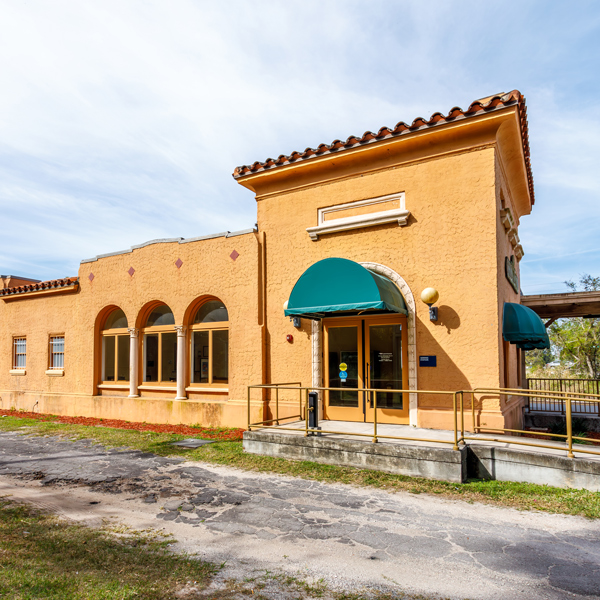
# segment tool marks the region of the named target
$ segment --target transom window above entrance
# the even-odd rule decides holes
[[[320,236],[356,229],[397,222],[400,227],[407,226],[410,213],[405,207],[405,196],[404,191],[394,194],[326,207],[318,209],[318,226],[306,228],[312,241],[317,241]]]
[[[130,350],[129,334],[127,329],[128,323],[125,313],[120,309],[116,307],[107,317],[101,332],[102,344],[102,372],[101,379],[103,383],[129,382]]]
[[[220,300],[207,300],[196,311],[191,326],[191,351],[190,380],[192,385],[227,386],[229,379],[229,320],[227,308]]]

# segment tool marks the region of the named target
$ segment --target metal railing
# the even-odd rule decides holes
[[[276,417],[267,421],[263,421],[264,424],[271,424],[275,422],[278,427],[281,420],[292,418],[303,419],[302,402],[302,391],[301,382],[287,382],[273,385],[248,386],[248,412],[247,416],[248,428],[250,432],[251,414],[250,393],[250,389],[260,388],[266,390],[275,389],[275,401]],[[279,389],[288,389],[297,390],[299,393],[299,413],[296,415],[287,416],[280,419],[279,412]]]
[[[567,412],[564,400],[549,399],[548,393],[562,392],[574,394],[592,394],[600,397],[600,380],[592,379],[550,378],[527,378],[527,389],[531,391],[544,392],[528,398],[527,406],[530,412],[559,413],[563,415]],[[572,408],[573,413],[599,416],[600,404],[585,400],[573,401]]]
[[[484,409],[483,398],[492,396],[517,397],[526,400],[537,397],[535,392],[520,388],[475,388],[470,390],[448,391],[359,388],[304,387],[297,383],[287,384],[264,384],[248,386],[248,432],[254,428],[267,429],[271,428],[283,431],[303,432],[304,436],[324,434],[329,434],[370,438],[374,444],[380,439],[449,444],[456,450],[467,441],[488,441],[566,451],[569,458],[574,458],[574,452],[586,454],[600,455],[600,445],[597,449],[582,448],[580,444],[589,444],[591,439],[574,435],[572,419],[574,403],[583,401],[600,406],[600,395],[575,392],[549,392],[546,396],[549,400],[565,403],[566,434],[561,434],[528,430],[491,427],[481,423],[481,416]],[[378,411],[386,408],[377,406],[377,393],[395,393],[423,395],[439,395],[452,399],[453,426],[452,439],[445,439],[434,434],[435,430],[430,430],[432,435],[426,438],[398,435],[383,435],[378,432]],[[365,433],[309,427],[308,411],[313,409],[308,402],[308,393],[329,391],[348,391],[369,394],[372,399],[373,419],[373,433]],[[251,392],[258,389],[263,390],[275,390],[275,418],[255,422],[251,422]],[[291,390],[299,394],[299,414],[281,416],[279,412],[279,390]],[[280,424],[291,419],[304,421],[304,428]],[[472,436],[465,427],[465,416],[470,412]],[[544,444],[524,440],[532,437],[540,437]],[[511,439],[488,436],[498,434],[509,434]],[[468,407],[465,402],[465,396],[469,397]],[[324,417],[321,421],[329,421]]]
[[[358,388],[310,387],[294,387],[284,384],[262,384],[258,385],[248,386],[248,432],[257,427],[262,429],[273,428],[298,432],[299,428],[272,424],[288,419],[299,419],[305,421],[304,434],[327,434],[350,435],[360,437],[370,437],[375,444],[379,439],[392,439],[425,442],[433,442],[451,444],[455,450],[459,450],[459,431],[458,420],[459,410],[457,404],[459,395],[462,409],[462,392],[394,389]],[[406,436],[382,435],[378,433],[377,411],[382,409],[377,406],[377,393],[390,393],[434,395],[452,396],[454,419],[454,435],[452,440],[443,439],[421,438]],[[308,394],[312,392],[328,392],[330,391],[341,391],[366,393],[371,395],[373,404],[373,433],[348,432],[310,428],[308,422]],[[250,407],[251,397],[251,390],[256,389],[278,389],[299,390],[304,397],[304,404],[300,398],[300,415],[292,415],[280,417],[277,404],[275,418],[257,422],[251,422],[251,411]]]
[[[475,394],[523,398],[527,400],[537,396],[529,390],[520,388],[476,388],[468,392],[471,396],[472,428],[477,437],[462,435],[462,440],[472,440],[491,441],[562,450],[566,450],[569,458],[574,458],[574,451],[582,453],[600,455],[600,447],[596,450],[577,448],[573,449],[573,440],[586,444],[590,443],[590,439],[580,436],[574,436],[572,427],[573,403],[584,400],[591,403],[600,404],[600,396],[595,394],[562,392],[556,392],[548,393],[547,399],[557,401],[564,402],[565,406],[566,435],[540,431],[490,427],[476,423]],[[481,433],[492,431],[511,434],[515,436],[538,436],[542,438],[557,438],[564,441],[567,446],[555,444],[552,439],[549,444],[537,444],[512,438],[508,440],[495,438],[483,437]],[[480,399],[480,413],[482,409],[482,403]]]

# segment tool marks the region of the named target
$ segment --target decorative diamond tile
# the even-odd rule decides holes
[[[234,261],[240,256],[238,252],[235,250],[230,254],[230,258]]]
[[[128,271],[127,271],[130,276],[133,276],[135,272],[135,269],[132,267],[130,267]]]
[[[92,282],[94,278],[95,277],[93,273],[90,273],[88,277],[89,281]]]
[[[183,262],[179,257],[175,263],[175,265],[179,270],[183,264]]]

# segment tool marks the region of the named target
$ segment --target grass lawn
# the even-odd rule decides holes
[[[173,555],[166,547],[173,540],[136,533],[118,536],[108,532],[70,524],[53,516],[39,513],[23,506],[0,501],[0,597],[7,600],[43,599],[54,600],[164,600],[177,597],[176,593],[186,587],[205,588],[216,569],[213,565],[184,555]]]
[[[164,456],[181,456],[189,460],[237,467],[242,469],[300,477],[325,482],[337,482],[419,494],[423,493],[470,502],[480,502],[525,510],[533,509],[542,511],[572,515],[581,515],[592,519],[600,518],[600,493],[583,490],[566,489],[523,483],[475,480],[462,484],[416,478],[373,471],[326,465],[304,461],[293,461],[244,453],[240,441],[221,441],[192,450],[180,449],[169,444],[174,441],[185,439],[183,435],[119,429],[105,427],[64,424],[20,418],[16,416],[0,417],[0,431],[20,430],[27,434],[67,436],[72,439],[92,439],[108,447],[125,446]]]
[[[255,571],[248,577],[224,580],[216,588],[206,589],[212,577],[220,568],[191,556],[169,552],[168,546],[174,540],[147,532],[99,530],[71,524],[64,520],[0,498],[0,599],[11,600],[238,600],[243,598],[304,600],[309,599],[334,600],[435,600],[429,596],[415,595],[400,591],[390,594],[372,590],[365,593],[330,590],[322,580],[310,583],[292,575],[267,571]]]

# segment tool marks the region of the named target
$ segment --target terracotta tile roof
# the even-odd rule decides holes
[[[522,136],[527,175],[532,204],[534,200],[533,177],[531,171],[527,116],[525,98],[517,89],[510,92],[496,95],[472,102],[466,111],[456,107],[452,108],[446,116],[436,111],[428,121],[419,117],[409,125],[401,121],[393,128],[383,127],[376,133],[367,130],[361,137],[351,136],[345,141],[335,140],[330,144],[320,144],[316,149],[307,148],[302,152],[295,151],[288,155],[281,155],[276,159],[269,158],[262,162],[257,161],[252,164],[236,167],[233,174],[235,179],[303,161],[389,139],[438,126],[477,116],[497,110],[516,105],[519,109]]]
[[[68,288],[72,287],[78,283],[78,277],[67,277],[67,278],[44,281],[10,288],[0,289],[0,297],[5,296],[13,296],[33,292],[61,289],[62,288]]]

